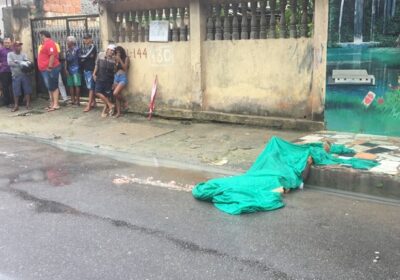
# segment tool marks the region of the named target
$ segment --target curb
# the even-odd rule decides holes
[[[400,177],[398,176],[379,173],[374,173],[361,170],[356,170],[339,166],[328,167],[312,166],[310,174],[306,184],[351,192],[391,199],[395,199],[400,200]]]
[[[119,150],[105,146],[95,145],[89,145],[83,142],[63,140],[52,138],[41,137],[18,134],[0,132],[0,135],[4,135],[20,139],[26,139],[49,145],[60,149],[69,152],[102,156],[108,157],[115,160],[150,167],[161,167],[177,169],[184,169],[194,171],[198,171],[210,173],[216,175],[229,176],[241,174],[243,171],[236,170],[232,170],[188,163],[160,158],[143,156],[132,153],[125,150]]]
[[[324,130],[325,126],[324,122],[315,121],[306,119],[300,119],[280,117],[267,116],[245,115],[225,113],[209,111],[196,111],[181,109],[171,109],[159,108],[153,113],[153,117],[168,119],[185,120],[204,122],[212,122],[232,124],[271,128],[273,129],[282,130],[308,131],[310,132]],[[138,114],[145,116],[143,108],[138,109],[133,109],[128,112]]]
[[[338,166],[328,167],[312,166],[310,175],[305,184],[314,188],[321,188],[347,192],[357,195],[366,195],[385,199],[400,200],[400,177],[390,175],[375,173],[359,170],[355,170]],[[93,146],[82,142],[63,140],[52,138],[39,137],[20,134],[6,133],[1,132],[0,135],[4,135],[16,138],[32,140],[40,143],[47,144],[65,151],[93,155],[104,156],[116,160],[149,167],[161,167],[177,169],[181,169],[209,173],[216,177],[221,176],[232,176],[242,174],[242,170],[234,170],[187,163],[171,160],[153,157],[147,157],[105,146]]]

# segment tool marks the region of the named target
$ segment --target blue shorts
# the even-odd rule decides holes
[[[32,94],[32,89],[30,77],[25,74],[23,74],[12,78],[12,84],[13,92],[14,96],[18,97],[22,95],[22,90],[25,95],[29,95]]]
[[[95,91],[96,95],[98,93],[102,94],[107,97],[111,97],[112,95],[112,82],[106,81],[108,82],[102,81],[96,81],[95,86]]]
[[[95,83],[93,77],[93,71],[84,71],[84,76],[86,87],[89,90],[93,90],[94,92],[95,88]]]
[[[115,74],[114,79],[114,84],[118,84],[127,85],[128,81],[127,76],[125,73],[118,73],[120,74]]]
[[[51,92],[55,91],[58,87],[58,82],[61,66],[58,66],[50,71],[43,71],[41,72],[46,88]]]

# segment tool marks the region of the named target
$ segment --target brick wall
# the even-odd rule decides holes
[[[59,14],[68,15],[81,14],[81,0],[44,0],[44,6],[43,4],[44,12],[46,13]]]

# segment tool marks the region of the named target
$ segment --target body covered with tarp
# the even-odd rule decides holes
[[[286,189],[295,189],[301,186],[303,182],[302,173],[306,169],[308,157],[312,157],[314,164],[319,165],[343,164],[360,169],[369,169],[379,164],[373,161],[350,158],[352,159],[341,159],[325,151],[322,143],[317,143],[302,145],[293,144],[277,137],[272,137],[266,147],[249,170],[245,174],[231,177],[213,179],[196,185],[192,192],[193,196],[198,199],[213,202],[216,207],[222,211],[232,214],[250,213],[252,212],[273,210],[283,207],[282,194],[276,191],[276,189],[282,187]],[[353,151],[341,145],[333,145],[330,150],[348,153]]]

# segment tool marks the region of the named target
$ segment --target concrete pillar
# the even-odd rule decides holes
[[[206,10],[201,0],[190,0],[190,4],[189,8],[190,14],[190,38],[191,60],[191,82],[192,88],[191,97],[191,101],[193,108],[193,110],[197,110],[201,109],[203,101],[204,83],[204,74],[203,51],[203,44],[206,37]]]
[[[329,1],[315,1],[314,14],[314,27],[313,36],[314,40],[313,47],[314,57],[313,72],[311,93],[312,111],[312,120],[317,121],[323,121],[324,119],[325,96],[326,90],[326,78],[327,56],[328,27],[329,17]]]
[[[116,39],[114,38],[115,32],[115,22],[113,13],[112,13],[110,8],[106,5],[101,5],[100,4],[99,9],[100,31],[102,43],[102,47],[104,51],[105,50],[110,41],[115,41]]]
[[[33,52],[32,39],[32,35],[30,21],[30,12],[29,7],[17,6],[12,7],[11,26],[11,31],[12,39],[20,41],[23,43],[23,52],[27,55],[29,59],[33,60],[34,57]]]

